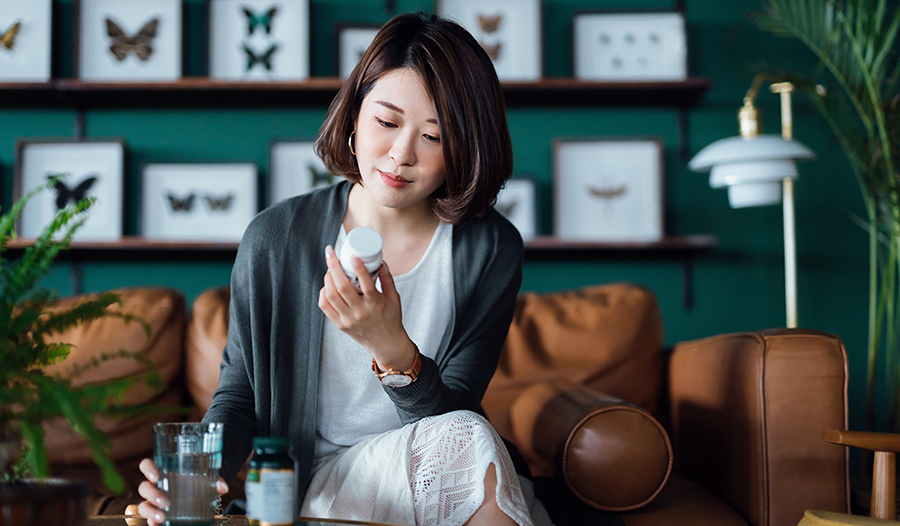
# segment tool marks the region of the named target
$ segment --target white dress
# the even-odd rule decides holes
[[[484,501],[484,476],[492,464],[497,474],[496,500],[500,508],[521,526],[551,524],[542,505],[534,499],[530,481],[517,476],[502,440],[484,417],[469,411],[457,411],[424,419],[404,426],[395,408],[371,370],[371,355],[326,319],[320,369],[317,430],[313,476],[300,512],[302,516],[335,518],[409,525],[463,525]],[[433,357],[446,329],[453,305],[452,268],[452,226],[441,222],[420,262],[408,273],[393,277],[402,301],[403,326],[424,355]],[[339,251],[347,235],[342,227],[334,248]]]

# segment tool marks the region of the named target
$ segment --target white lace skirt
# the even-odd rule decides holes
[[[486,419],[471,411],[458,411],[427,418],[366,440],[337,455],[324,464],[313,476],[301,510],[303,516],[356,520],[418,526],[462,526],[481,505],[484,499],[484,479],[490,465],[495,466],[497,481],[495,498],[500,509],[521,526],[551,525],[543,506],[534,498],[530,481],[517,476],[503,442]]]

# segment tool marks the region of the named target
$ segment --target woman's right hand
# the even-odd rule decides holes
[[[165,494],[156,487],[159,477],[157,468],[151,459],[145,458],[139,463],[139,469],[147,479],[138,486],[138,493],[146,500],[139,504],[138,509],[139,515],[146,518],[148,526],[157,526],[163,523],[166,519],[162,509],[168,507],[168,500]],[[228,486],[222,477],[219,477],[217,484],[217,494],[222,495],[228,492]]]

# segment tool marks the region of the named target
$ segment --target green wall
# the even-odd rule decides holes
[[[681,266],[677,261],[620,260],[606,261],[599,257],[570,260],[528,260],[525,265],[523,290],[551,291],[613,281],[644,283],[657,294],[664,318],[666,344],[726,332],[781,327],[785,324],[782,221],[780,207],[734,210],[729,208],[725,191],[709,189],[707,175],[689,172],[677,151],[677,111],[669,108],[532,108],[517,106],[508,110],[518,172],[536,176],[542,193],[542,232],[550,234],[551,142],[557,136],[657,135],[665,141],[665,225],[667,235],[714,234],[720,246],[697,259],[694,266],[694,307],[687,311],[681,304]],[[812,107],[796,97],[794,107],[796,138],[817,152],[819,159],[802,166],[796,189],[799,277],[799,325],[840,335],[846,343],[851,361],[851,427],[862,427],[867,297],[867,237],[849,221],[847,212],[863,215],[861,195],[843,157]],[[323,117],[323,108],[232,109],[228,108],[91,110],[86,114],[86,135],[126,137],[130,148],[129,186],[137,189],[141,164],[153,161],[253,161],[266,173],[268,144],[274,138],[314,136]],[[797,43],[760,33],[748,22],[747,13],[760,7],[759,0],[686,0],[690,74],[714,79],[700,106],[688,111],[688,148],[690,156],[712,141],[737,133],[735,114],[753,77],[749,66],[765,61],[810,72],[816,63]],[[181,288],[189,300],[204,289],[229,282],[230,261],[174,256],[152,261],[89,262],[83,265],[83,288],[90,291],[133,285],[160,285]],[[571,15],[584,8],[672,8],[675,1],[655,0],[544,0],[544,68],[546,76],[571,76]],[[0,159],[5,173],[0,204],[9,205],[15,141],[21,137],[71,136],[74,132],[74,112],[56,109],[13,109],[0,105]],[[313,75],[332,75],[333,28],[340,22],[381,22],[387,19],[384,2],[357,0],[312,0]],[[185,68],[188,75],[203,75],[203,0],[186,0],[189,55]],[[60,0],[56,27],[57,75],[71,76],[72,0]],[[758,99],[768,133],[778,133],[778,99],[765,90]],[[61,262],[44,284],[69,293],[69,265]],[[136,192],[131,192],[125,233],[136,234]],[[429,1],[395,1],[397,12],[432,7]]]

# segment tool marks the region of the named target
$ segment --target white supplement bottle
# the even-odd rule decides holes
[[[376,230],[366,227],[358,227],[351,230],[347,235],[338,257],[344,271],[349,279],[361,294],[361,291],[358,278],[353,267],[353,257],[359,258],[363,263],[374,281],[382,264],[382,253],[383,241],[381,236]]]

